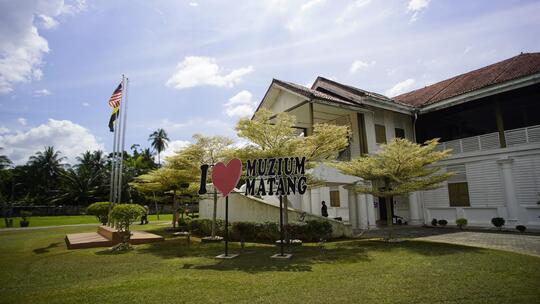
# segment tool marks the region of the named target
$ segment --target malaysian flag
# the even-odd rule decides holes
[[[109,100],[108,105],[112,108],[112,112],[108,125],[110,132],[114,132],[114,128],[115,120],[118,118],[119,114],[119,109],[122,98],[122,83],[120,83],[113,93]]]
[[[108,103],[111,108],[117,108],[121,105],[120,104],[122,97],[122,83],[120,83],[111,96]]]

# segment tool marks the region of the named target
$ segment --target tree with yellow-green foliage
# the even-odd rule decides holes
[[[389,240],[392,236],[392,206],[391,202],[394,197],[416,191],[434,189],[440,187],[442,183],[452,176],[453,172],[441,172],[437,163],[449,157],[451,150],[437,151],[438,139],[429,140],[422,145],[411,142],[406,139],[394,138],[390,143],[382,145],[375,154],[358,157],[349,161],[331,163],[331,165],[345,174],[359,177],[372,183],[368,186],[356,186],[357,192],[370,194],[374,196],[385,198],[387,213],[387,223],[390,228]]]
[[[254,119],[241,119],[237,124],[236,129],[238,137],[248,140],[248,144],[241,148],[231,151],[235,157],[239,158],[244,162],[249,159],[272,158],[296,156],[301,157],[306,157],[306,167],[314,167],[317,163],[336,159],[340,151],[346,149],[349,144],[349,136],[350,130],[345,126],[341,126],[323,123],[314,125],[312,134],[308,136],[299,136],[295,130],[296,117],[284,112],[274,115],[270,110],[262,108],[256,113]],[[287,208],[284,208],[284,217],[285,227],[288,222],[288,215]],[[310,186],[313,187],[316,181],[308,176]],[[286,239],[288,242],[288,236],[285,230]],[[286,196],[284,200],[288,206]]]
[[[200,178],[200,165],[213,165],[221,161],[226,161],[231,155],[226,152],[230,150],[233,143],[232,139],[224,136],[205,136],[198,134],[193,135],[194,142],[167,159],[167,163],[172,167],[177,168],[185,168],[190,167],[194,174]],[[216,237],[216,228],[215,226],[217,214],[217,193],[214,188],[213,197],[214,200],[211,235],[212,240]]]

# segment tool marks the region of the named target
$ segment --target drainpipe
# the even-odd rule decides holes
[[[419,111],[415,109],[414,111],[413,109],[413,140],[416,144],[417,143],[416,134],[416,122],[418,118],[418,113]]]

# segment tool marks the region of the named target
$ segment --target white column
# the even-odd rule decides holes
[[[415,225],[422,225],[423,223],[421,210],[420,203],[417,192],[416,192],[409,193],[408,199],[409,201],[410,223],[408,224]]]
[[[368,213],[367,208],[366,195],[362,193],[359,193],[355,196],[357,196],[358,208],[357,213],[359,220],[359,228],[364,229],[368,229],[369,225],[368,224]]]
[[[321,215],[321,205],[320,192],[320,188],[315,188],[317,189],[312,189],[311,198],[311,212],[312,214]]]
[[[376,220],[374,203],[374,199],[372,195],[368,194],[366,194],[366,205],[368,217],[368,228],[371,229],[375,229],[377,228],[376,224]]]
[[[357,211],[358,207],[358,203],[356,199],[356,194],[353,189],[354,188],[347,188],[348,196],[348,203],[349,217],[349,221],[351,224],[353,228],[359,228],[359,225],[357,216],[358,212]]]
[[[508,217],[507,221],[508,225],[513,225],[518,223],[519,219],[519,207],[516,194],[514,183],[513,181],[512,166],[513,159],[509,158],[501,159],[497,161],[501,165],[502,171],[502,175],[504,183],[504,188],[506,205],[508,213]]]

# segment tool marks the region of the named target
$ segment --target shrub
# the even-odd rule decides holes
[[[437,226],[438,221],[436,220],[438,219],[432,219],[431,224],[433,226]]]
[[[256,226],[256,240],[263,241],[274,241],[280,239],[280,235],[279,226],[277,223],[271,222],[266,222],[264,223],[257,223]]]
[[[92,204],[87,207],[86,212],[87,214],[96,216],[97,219],[104,225],[106,225],[108,221],[108,214],[109,210],[110,202],[97,202]]]
[[[503,225],[504,227],[505,222],[504,218],[500,217],[495,217],[494,219],[493,217],[491,221],[494,226],[500,229]]]
[[[200,236],[206,236],[211,234],[212,220],[208,219],[201,219],[197,218],[191,220],[187,222],[187,227],[189,231],[194,234]],[[224,220],[216,219],[216,235],[220,236],[224,236],[224,229],[225,225]]]
[[[178,228],[184,231],[188,230],[189,226],[189,222],[192,220],[191,217],[186,216],[184,219],[184,217],[180,217],[177,222],[178,222]]]
[[[318,241],[326,239],[330,237],[332,233],[332,228],[331,224],[327,221],[317,220],[308,220],[310,221],[306,221],[306,227],[305,227],[308,234],[306,237],[308,242],[309,241]]]
[[[526,230],[526,226],[522,225],[517,225],[516,228],[519,232],[525,232]]]
[[[111,218],[117,222],[117,230],[129,232],[129,226],[136,220],[146,212],[142,206],[135,204],[119,204],[115,205],[110,214]]]
[[[456,225],[462,230],[468,223],[467,219],[463,218],[459,218],[457,219],[456,220]]]
[[[289,239],[299,239],[305,241],[309,240],[311,237],[309,230],[308,232],[308,227],[307,223],[303,223],[299,222],[300,223],[290,223],[287,227],[287,231],[289,235]]]
[[[32,212],[30,211],[26,211],[24,210],[20,212],[20,215],[22,219],[19,223],[20,223],[20,227],[27,227],[29,226],[29,222],[28,219],[32,214]]]
[[[251,222],[235,222],[232,226],[232,238],[235,239],[239,239],[241,243],[241,247],[244,248],[244,244],[246,240],[254,240],[256,236],[256,224]]]
[[[443,226],[443,227],[447,225],[448,223],[448,221],[443,219],[437,221],[438,225]]]

